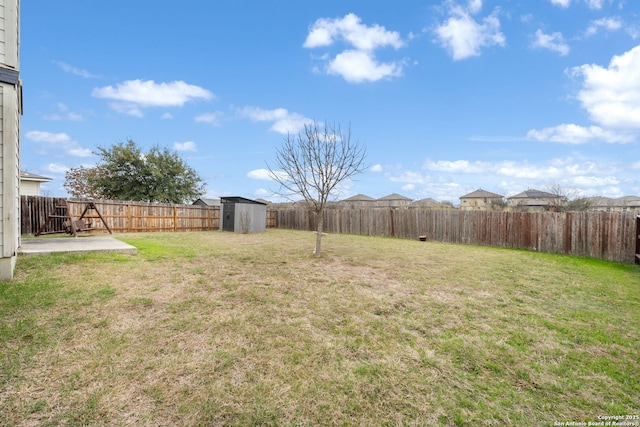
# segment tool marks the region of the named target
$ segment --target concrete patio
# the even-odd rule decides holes
[[[135,247],[111,237],[90,237],[73,237],[51,238],[23,238],[20,246],[18,250],[19,255],[36,255],[58,253],[79,253],[108,252],[127,253],[134,254],[138,252]]]

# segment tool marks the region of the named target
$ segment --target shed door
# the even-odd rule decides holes
[[[223,231],[235,231],[234,227],[235,209],[235,203],[225,203],[223,210],[223,216],[222,222],[223,228],[222,226]]]

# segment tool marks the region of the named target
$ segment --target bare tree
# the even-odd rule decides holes
[[[578,194],[577,190],[568,188],[557,182],[552,182],[547,188],[548,192],[555,196],[549,203],[549,210],[560,212],[561,211],[566,210],[567,205],[569,200],[576,198]]]
[[[365,147],[356,141],[352,141],[350,127],[346,132],[342,131],[340,126],[314,123],[304,126],[304,130],[295,135],[287,135],[282,145],[276,152],[276,159],[274,167],[267,165],[271,176],[281,187],[277,194],[289,198],[293,195],[301,196],[305,201],[308,209],[316,215],[316,231],[317,235],[314,254],[319,257],[321,250],[321,242],[323,230],[323,212],[331,195],[340,183],[362,172],[366,167],[364,163],[366,155]]]

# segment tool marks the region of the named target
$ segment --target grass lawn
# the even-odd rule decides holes
[[[588,259],[503,249],[345,235],[327,235],[323,241],[323,257],[313,258],[313,233],[271,229],[265,233],[247,235],[221,232],[125,234],[115,236],[139,248],[138,255],[104,254],[20,257],[14,282],[0,282],[0,426],[137,426],[282,425],[286,426],[365,425],[413,426],[444,425],[551,426],[561,423],[598,421],[598,416],[640,415],[640,267]]]

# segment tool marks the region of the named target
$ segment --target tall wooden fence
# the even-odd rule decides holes
[[[207,206],[111,201],[95,201],[94,203],[99,212],[113,232],[183,231],[190,231],[213,230],[219,229],[219,209]],[[63,199],[32,196],[21,196],[21,231],[23,235],[35,234],[46,221]],[[77,219],[85,210],[87,203],[83,201],[67,200],[68,214]],[[88,210],[84,218],[90,218],[92,226],[97,231],[107,231],[94,210]],[[47,227],[47,231],[61,230],[61,219],[56,219]]]
[[[342,233],[415,239],[424,234],[430,240],[452,243],[456,243],[527,249],[545,252],[585,256],[633,264],[636,259],[636,243],[638,232],[636,222],[637,214],[633,212],[617,213],[595,212],[520,212],[374,208],[370,209],[329,209],[324,212],[324,231],[332,233]],[[278,228],[305,230],[315,230],[316,220],[313,214],[301,209],[278,210],[277,220]]]
[[[220,211],[219,207],[192,205],[150,203],[111,201],[94,201],[96,207],[110,228],[114,232],[191,231],[220,230]],[[37,196],[21,196],[21,235],[32,235],[38,232],[63,199]],[[68,214],[77,219],[82,213],[87,205],[86,201],[67,200]],[[91,217],[92,226],[98,231],[107,231],[101,221],[93,211],[89,210],[85,216]],[[267,210],[267,228],[275,228],[277,216],[275,211]],[[54,219],[46,229],[50,231],[62,229],[62,219]]]

